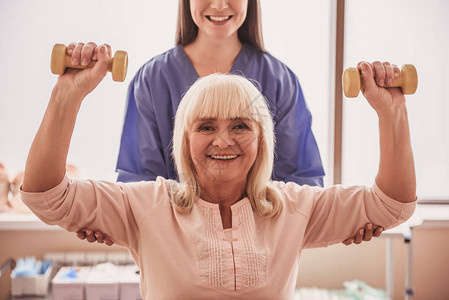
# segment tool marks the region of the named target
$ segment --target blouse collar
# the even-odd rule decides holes
[[[216,210],[219,210],[219,204],[208,202],[200,198],[198,198],[196,202],[196,204],[197,204],[204,207]],[[231,209],[238,209],[246,205],[250,205],[250,202],[248,198],[246,197],[242,199],[231,205]]]

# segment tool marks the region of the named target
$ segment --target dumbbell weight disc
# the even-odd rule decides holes
[[[127,72],[128,62],[128,57],[127,52],[118,50],[119,51],[116,51],[113,59],[111,71],[112,75],[114,81],[118,81],[122,82],[125,80]]]
[[[64,74],[65,68],[65,64],[66,46],[63,44],[55,44],[52,51],[51,58],[51,72],[54,74],[60,75]]]
[[[401,71],[401,76],[403,77],[402,82],[403,82],[402,87],[401,87],[404,94],[407,95],[413,94],[416,92],[418,84],[418,80],[417,71],[413,64],[406,64],[402,66]]]
[[[357,68],[348,68],[344,71],[343,76],[343,83],[344,93],[346,97],[357,97],[361,88],[361,85],[360,74]]]

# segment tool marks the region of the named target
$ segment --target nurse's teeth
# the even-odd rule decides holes
[[[224,21],[228,19],[229,19],[230,16],[210,16],[210,19],[213,21]]]

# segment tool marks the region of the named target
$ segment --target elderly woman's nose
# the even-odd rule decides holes
[[[215,135],[214,139],[212,144],[221,148],[224,149],[229,146],[232,145],[234,145],[235,141],[233,135],[227,129],[221,131]]]

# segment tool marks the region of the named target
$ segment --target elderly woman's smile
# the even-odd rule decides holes
[[[246,182],[246,177],[257,156],[259,131],[258,125],[251,120],[238,118],[236,119],[229,119],[211,118],[209,119],[198,119],[192,124],[192,128],[189,133],[189,147],[192,159],[200,181],[206,180],[210,182]]]
[[[210,158],[215,159],[213,160],[218,160],[218,163],[220,163],[220,161],[224,162],[228,161],[228,162],[232,161],[241,155],[224,154],[226,155],[206,155]]]

